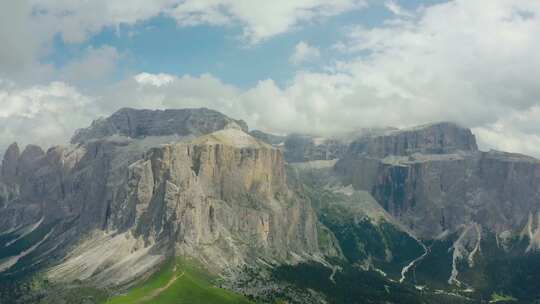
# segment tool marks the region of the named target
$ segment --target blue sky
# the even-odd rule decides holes
[[[347,55],[337,54],[331,46],[346,37],[349,27],[362,26],[370,28],[380,26],[393,15],[382,1],[374,1],[369,7],[357,9],[321,19],[307,22],[288,32],[280,34],[255,44],[248,43],[241,37],[242,27],[237,24],[222,26],[201,25],[184,27],[178,26],[176,21],[169,17],[162,15],[131,25],[108,26],[82,44],[65,43],[58,34],[54,42],[54,51],[42,61],[54,63],[59,68],[81,55],[86,48],[91,47],[97,48],[106,44],[115,48],[123,55],[116,76],[119,79],[129,74],[139,72],[199,75],[209,73],[234,85],[245,88],[255,85],[258,81],[270,78],[283,86],[292,78],[298,68],[312,70],[320,69],[334,60],[342,59]],[[288,60],[299,41],[304,41],[320,49],[323,55],[317,60],[297,67]],[[402,8],[414,10],[419,7],[443,1],[413,1],[402,1]]]

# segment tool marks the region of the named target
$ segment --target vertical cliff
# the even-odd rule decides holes
[[[54,147],[45,152],[35,146],[27,146],[21,154],[16,145],[12,145],[5,157],[0,185],[1,219],[0,232],[8,235],[4,245],[11,248],[0,263],[1,270],[22,271],[28,264],[53,266],[47,274],[54,281],[84,280],[100,286],[125,284],[153,269],[166,258],[175,255],[192,256],[216,272],[233,272],[246,265],[288,263],[322,258],[317,231],[319,224],[310,203],[288,188],[282,151],[252,137],[244,131],[247,127],[242,123],[211,110],[143,111],[124,109],[106,119],[95,122],[90,128],[78,131],[71,145]],[[25,242],[30,237],[37,242]],[[54,251],[54,258],[46,255]]]
[[[129,188],[125,198],[115,201],[112,206],[112,227],[130,227],[133,222],[135,234],[140,235],[150,242],[158,243],[163,239],[173,245],[177,254],[189,255],[206,260],[215,267],[236,266],[260,259],[285,262],[303,256],[308,257],[319,252],[316,233],[317,223],[315,215],[309,204],[298,197],[287,188],[281,151],[256,140],[242,131],[230,129],[204,136],[187,143],[166,145],[152,150],[141,160],[130,166]]]
[[[349,148],[348,156],[366,156],[382,158],[392,155],[397,156],[401,156],[410,155],[414,153],[435,154],[446,154],[458,151],[478,151],[475,137],[469,129],[464,128],[452,123],[444,122],[442,123],[432,124],[408,129],[388,131],[381,135],[379,134],[363,136],[352,143]]]
[[[360,139],[352,143],[347,153],[335,166],[335,171],[347,183],[351,183],[355,188],[370,191],[380,204],[394,216],[420,236],[433,239],[444,232],[453,232],[472,223],[478,223],[489,230],[499,233],[507,230],[516,231],[525,225],[529,213],[536,214],[540,208],[539,201],[540,195],[539,160],[521,155],[493,151],[487,152],[478,152],[475,139],[470,130],[447,123],[443,123],[405,130],[400,132],[396,131],[380,136]]]

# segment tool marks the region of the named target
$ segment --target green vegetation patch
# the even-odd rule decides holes
[[[114,296],[104,303],[109,304],[137,304],[141,303],[164,304],[178,304],[185,303],[193,304],[202,303],[245,304],[252,303],[244,297],[223,289],[212,286],[212,277],[206,273],[197,265],[193,262],[182,259],[178,259],[169,262],[159,271],[138,286],[128,291],[126,294]]]
[[[390,281],[383,277],[379,273],[372,271],[363,271],[352,265],[346,263],[341,265],[341,270],[336,272],[332,277],[332,269],[320,264],[314,263],[305,263],[296,265],[286,265],[275,268],[272,274],[274,280],[289,283],[301,289],[311,289],[320,292],[326,296],[330,303],[341,304],[353,304],[376,303],[385,304],[389,303],[412,304],[424,303],[427,304],[458,304],[473,303],[469,299],[448,294],[436,294],[426,291],[419,291],[409,284],[400,284],[394,281]]]
[[[494,303],[511,302],[516,302],[517,300],[516,298],[506,295],[502,294],[494,293],[491,296],[491,301],[490,299],[489,303]]]

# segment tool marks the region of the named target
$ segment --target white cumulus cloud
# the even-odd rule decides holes
[[[136,75],[135,74],[134,78],[139,84],[150,85],[157,87],[160,87],[166,85],[170,83],[174,80],[174,77],[170,75],[162,73],[159,74],[141,73]]]
[[[412,17],[414,15],[413,14],[400,6],[396,1],[392,0],[387,0],[389,1],[385,1],[384,5],[389,11],[398,16],[408,17]]]
[[[21,87],[11,82],[3,80],[0,83],[0,127],[0,151],[11,143],[16,141],[22,144],[35,143],[45,147],[66,142],[76,128],[91,122],[92,117],[98,115],[93,99],[80,93],[77,89],[62,82],[53,82],[46,85],[38,85],[26,87]]]
[[[294,51],[290,58],[289,57],[290,62],[296,65],[303,64],[301,63],[313,61],[317,59],[321,56],[320,50],[316,47],[310,45],[304,41],[302,41],[295,45]]]

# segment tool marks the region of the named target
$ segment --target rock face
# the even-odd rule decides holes
[[[156,111],[123,109],[106,119],[95,122],[90,128],[79,131],[73,138],[74,145],[51,148],[45,153],[35,146],[28,146],[20,156],[16,144],[9,149],[2,167],[0,223],[0,232],[9,236],[4,245],[8,248],[29,237],[39,241],[8,250],[5,257],[0,254],[0,275],[3,270],[16,271],[26,269],[28,265],[56,265],[48,271],[49,278],[56,281],[84,280],[100,286],[125,284],[151,270],[168,256],[177,255],[192,256],[217,272],[230,271],[258,263],[282,263],[321,258],[317,230],[318,221],[310,203],[288,188],[281,151],[254,138],[245,132],[246,126],[217,112],[205,109],[195,110]],[[54,252],[54,259],[48,256],[48,252]]]
[[[357,131],[326,137],[301,134],[291,134],[284,136],[275,135],[256,130],[250,132],[251,135],[282,150],[286,161],[290,163],[297,163],[314,161],[335,160],[345,157],[352,143],[356,146],[357,152],[361,154],[365,152],[362,147],[368,145],[375,150],[382,148],[375,148],[379,143],[373,142],[369,142],[369,139],[378,138],[384,134],[388,135],[396,133],[397,129],[393,128],[365,128]]]
[[[530,299],[539,296],[535,284],[515,284],[511,282],[523,282],[525,277],[534,277],[537,271],[530,268],[537,264],[540,257],[540,161],[523,155],[492,151],[486,152],[478,151],[474,137],[470,131],[452,124],[442,123],[400,131],[396,130],[360,137],[351,144],[344,156],[334,163],[316,161],[294,164],[294,167],[318,171],[303,177],[304,183],[313,186],[307,193],[316,197],[319,219],[336,237],[343,254],[348,261],[354,261],[363,268],[384,272],[386,276],[400,282],[406,281],[423,286],[451,286],[465,291],[464,296],[472,291],[477,299],[489,297],[494,286],[510,290],[521,298]],[[388,214],[383,221],[373,221],[381,212],[365,212],[376,208],[368,208],[355,194],[368,192]],[[509,275],[516,281],[499,282],[500,278]]]
[[[303,135],[293,135],[288,136],[284,144],[284,155],[288,162],[301,162],[319,160],[332,160],[341,158],[347,150],[348,145],[347,141],[335,138],[320,138]]]
[[[273,146],[282,150],[286,161],[290,163],[296,163],[320,160],[331,160],[338,159],[344,156],[351,140],[347,138],[337,137],[331,137],[327,138],[323,137],[317,137],[308,135],[292,134],[285,136],[279,136],[256,130],[250,132],[251,135]]]
[[[21,154],[18,145],[15,143],[9,147],[4,156],[1,169],[0,184],[0,218],[3,218],[0,222],[0,231],[13,230],[33,223],[37,221],[41,215],[40,204],[36,202],[39,198],[34,196],[35,193],[28,195],[27,190],[33,192],[38,186],[28,180],[30,175],[37,175],[37,172],[33,172],[36,168],[36,164],[38,160],[44,157],[44,152],[40,147],[32,145],[27,146]],[[30,198],[23,203],[23,195],[27,195]],[[47,183],[46,182],[38,187],[46,187]]]
[[[316,261],[333,268],[327,280],[333,281],[339,267],[332,260],[345,267],[344,273],[367,270],[379,273],[396,284],[417,276],[428,285],[431,278],[459,286],[476,265],[489,270],[492,262],[510,250],[512,256],[532,254],[540,249],[540,161],[526,156],[495,151],[481,152],[471,131],[451,123],[440,123],[403,130],[390,129],[362,131],[352,135],[327,138],[299,135],[277,136],[259,132],[248,133],[246,124],[209,109],[168,110],[160,111],[122,109],[108,118],[95,121],[89,128],[77,131],[70,145],[53,147],[45,151],[31,144],[22,151],[13,143],[6,152],[0,171],[0,278],[41,270],[53,282],[79,280],[100,287],[128,285],[152,271],[169,256],[191,256],[225,278],[234,278],[244,268]],[[496,247],[497,256],[482,254],[483,246]],[[430,265],[444,265],[446,269],[435,273]]]
[[[508,230],[516,231],[525,225],[529,213],[536,214],[540,208],[540,162],[530,157],[500,152],[478,152],[474,137],[468,129],[461,129],[454,125],[443,123],[377,137],[361,139],[351,144],[346,156],[336,164],[335,170],[347,183],[351,183],[355,188],[370,191],[380,204],[394,216],[420,236],[426,238],[434,238],[446,231],[455,231],[464,225],[475,223],[498,233]]]
[[[293,256],[307,256],[318,252],[315,215],[308,204],[297,197],[287,188],[282,157],[279,151],[254,139],[242,131],[229,129],[207,135],[188,143],[168,145],[153,149],[141,160],[130,166],[128,183],[134,186],[114,201],[111,207],[110,229],[134,227],[134,235],[141,235],[144,239],[158,242],[165,237],[175,245],[175,251],[180,254],[206,259],[219,267],[233,267],[245,263],[254,258],[284,261]]]
[[[287,136],[284,136],[276,135],[268,133],[258,130],[253,130],[249,132],[250,135],[264,142],[274,146],[279,146],[283,144],[287,138]]]
[[[445,122],[403,130],[397,130],[388,132],[382,135],[372,135],[364,136],[350,144],[348,155],[367,156],[381,158],[391,155],[400,156],[410,155],[414,153],[435,154],[445,154],[457,151],[478,151],[475,137],[469,129],[462,128],[455,124]]]
[[[3,181],[11,181],[16,177],[17,173],[18,163],[20,155],[20,151],[19,147],[17,143],[13,143],[13,144],[9,146],[4,155],[0,172],[0,176]]]
[[[81,143],[89,140],[102,138],[113,135],[119,135],[134,138],[139,138],[147,136],[163,136],[167,135],[188,136],[197,136],[209,133],[226,128],[239,128],[247,133],[247,126],[245,122],[238,120],[234,120],[216,111],[204,108],[198,109],[156,110],[140,110],[125,108],[118,111],[111,116],[107,118],[94,121],[89,128],[78,130],[72,139],[72,143]]]

